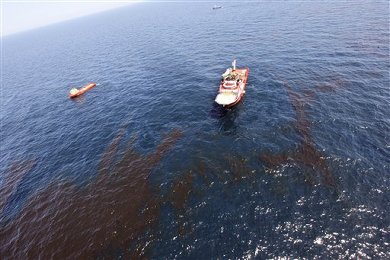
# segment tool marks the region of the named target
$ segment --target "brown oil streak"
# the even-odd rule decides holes
[[[281,164],[287,161],[288,159],[288,155],[283,153],[279,154],[273,154],[269,152],[265,152],[261,154],[260,155],[260,160],[266,163],[267,165],[268,166],[272,168],[276,167]]]
[[[105,151],[100,161],[97,178],[85,188],[80,189],[70,182],[54,183],[28,200],[18,217],[10,223],[0,229],[0,255],[5,258],[44,258],[80,258],[113,257],[112,252],[119,250],[125,258],[145,258],[148,246],[154,239],[153,232],[148,234],[147,230],[153,230],[159,220],[161,201],[158,195],[153,193],[148,182],[148,177],[153,169],[181,136],[181,132],[177,130],[165,136],[154,152],[148,155],[139,155],[130,144],[122,157],[115,162],[114,158],[123,135],[123,129]],[[129,250],[130,244],[134,245]],[[147,237],[142,239],[142,235]]]
[[[209,176],[206,171],[206,165],[204,161],[203,160],[199,160],[199,161],[196,168],[195,174],[203,179],[204,182],[209,186],[211,185],[211,181]]]
[[[167,203],[171,204],[175,212],[178,225],[178,232],[179,236],[183,236],[193,231],[185,225],[188,219],[188,215],[186,210],[189,206],[188,203],[190,196],[195,196],[202,197],[205,191],[212,187],[211,183],[217,178],[218,182],[223,183],[227,182],[231,185],[237,184],[247,178],[253,176],[253,174],[247,165],[247,159],[239,155],[227,154],[223,156],[228,165],[229,172],[223,171],[223,167],[214,166],[211,171],[206,171],[210,165],[206,164],[201,158],[194,167],[186,173],[177,177],[173,184],[173,186],[167,196]],[[199,180],[208,185],[202,185],[202,187],[195,187],[194,179]]]
[[[174,209],[176,214],[176,218],[178,222],[178,235],[183,236],[191,231],[185,228],[185,224],[186,220],[185,215],[185,209],[187,205],[189,197],[193,189],[193,181],[194,177],[192,171],[191,171],[186,174],[182,176],[174,182],[173,187],[171,191],[168,195],[168,200],[172,205]]]
[[[290,101],[296,113],[296,120],[295,127],[296,129],[303,138],[304,139],[304,143],[310,143],[312,142],[310,129],[311,123],[309,119],[308,118],[308,114],[306,110],[305,111],[306,100],[297,93],[293,91],[291,87],[287,84],[285,84],[289,98]]]
[[[314,91],[317,93],[320,92],[333,92],[340,88],[345,86],[346,84],[345,80],[341,78],[336,76],[328,80],[328,82],[326,83],[319,84],[314,87]]]
[[[318,91],[321,92],[326,92],[335,91],[335,86],[330,85],[326,84],[320,84],[322,85],[318,85],[314,88]]]
[[[27,174],[31,172],[32,168],[36,165],[36,160],[25,161],[15,162],[11,164],[4,174],[4,182],[0,189],[0,213],[2,213],[6,204],[8,200],[14,193],[22,180]]]
[[[306,100],[310,100],[310,101],[314,99],[316,95],[316,92],[310,89],[307,89],[303,91],[304,99]]]
[[[228,155],[226,158],[230,169],[233,175],[233,181],[238,181],[246,178],[252,175],[252,174],[251,170],[247,167],[247,160],[243,157],[239,155]]]
[[[105,175],[109,173],[109,168],[113,161],[116,153],[117,153],[117,149],[124,134],[125,130],[124,126],[116,136],[106,150],[99,164],[98,168],[101,175]]]
[[[294,125],[296,130],[302,138],[302,142],[296,151],[278,154],[264,153],[260,154],[260,159],[268,166],[272,168],[289,161],[296,162],[309,168],[315,172],[312,174],[320,174],[321,183],[332,188],[336,186],[336,182],[333,175],[326,162],[322,153],[316,149],[311,133],[311,123],[309,119],[309,116],[305,108],[309,101],[315,97],[315,92],[311,90],[307,90],[301,95],[294,91],[289,84],[285,82],[284,85],[287,91],[289,99],[293,107],[296,114],[296,121]],[[326,91],[333,90],[333,88],[328,88],[328,85],[320,85],[314,88],[316,91]],[[308,182],[313,184],[315,178],[305,173],[305,178]]]

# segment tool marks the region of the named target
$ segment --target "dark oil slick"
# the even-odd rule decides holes
[[[4,212],[4,208],[8,201],[10,199],[17,189],[19,184],[26,175],[31,172],[32,168],[36,165],[36,160],[31,160],[29,161],[21,161],[12,163],[6,171],[6,173],[3,177],[3,182],[0,188],[0,212],[2,213]]]
[[[254,1],[250,2],[226,2],[223,9],[215,13],[209,3],[140,3],[105,13],[2,38],[2,94],[0,98],[0,259],[74,258],[89,259],[273,259],[282,258],[389,259],[390,165],[389,82],[389,6],[387,1],[364,2],[322,1]],[[220,76],[235,58],[238,66],[249,67],[250,74],[245,97],[235,108],[226,110],[214,104]],[[75,102],[68,99],[69,89],[91,81],[100,84]]]
[[[86,187],[80,189],[71,183],[54,183],[42,191],[30,198],[17,218],[0,230],[1,256],[7,258],[22,258],[26,257],[31,259],[42,258],[74,258],[111,257],[112,253],[118,251],[126,257],[142,257],[153,238],[152,231],[154,225],[159,218],[161,202],[149,187],[148,178],[153,168],[160,162],[162,158],[174,145],[181,135],[179,130],[172,131],[167,135],[150,155],[139,155],[132,147],[132,139],[128,142],[125,152],[119,159],[115,160],[117,150],[125,130],[123,128],[112,142],[104,153],[99,165],[98,177]],[[21,164],[13,165],[8,174],[15,179],[29,171],[34,162],[28,162]],[[1,197],[9,194],[7,187],[15,188],[15,181],[11,180],[2,189]],[[146,241],[142,241],[141,236],[147,231],[151,232]],[[127,249],[133,241],[133,248]]]
[[[295,126],[294,127],[301,137],[302,142],[294,152],[287,152],[280,154],[264,153],[260,155],[260,159],[266,163],[270,167],[275,167],[287,162],[298,163],[310,168],[311,174],[305,174],[305,180],[313,185],[317,184],[317,173],[319,176],[319,182],[327,186],[334,187],[337,185],[334,177],[325,159],[326,155],[322,153],[316,148],[311,132],[311,122],[307,110],[310,100],[316,96],[316,92],[320,92],[333,90],[334,87],[327,85],[320,85],[312,89],[306,90],[301,94],[295,92],[289,84],[285,82],[284,85],[288,94],[289,99],[294,109],[296,116]]]

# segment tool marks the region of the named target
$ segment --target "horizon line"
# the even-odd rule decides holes
[[[135,4],[145,2],[142,0],[137,0],[131,1],[133,0],[121,1],[92,1],[94,2],[88,1],[7,1],[1,0],[1,13],[2,11],[1,19],[1,23],[0,38],[3,39],[10,36],[13,36],[48,27],[57,25],[63,23],[69,22],[74,20],[86,18],[92,16],[101,14],[107,12],[114,11],[118,9],[124,8],[129,6],[131,4]],[[55,4],[56,3],[78,3],[82,4],[95,3],[124,3],[122,4],[128,3],[129,5],[124,5],[106,9],[107,10],[101,10],[87,14],[79,16],[71,17],[68,19],[61,20],[46,24],[43,24],[36,27],[30,28],[9,33],[4,34],[4,28],[3,30],[4,25],[3,16],[4,8],[3,3],[14,4],[22,4],[26,3],[30,4],[51,3]]]

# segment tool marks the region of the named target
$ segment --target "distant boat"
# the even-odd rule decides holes
[[[233,106],[240,102],[245,93],[245,90],[249,73],[249,68],[237,69],[236,66],[236,60],[234,60],[232,64],[232,68],[228,68],[222,76],[221,82],[219,87],[219,91],[215,101],[218,104],[228,108]]]
[[[96,83],[90,83],[88,84],[82,88],[81,89],[73,88],[70,90],[69,96],[70,98],[74,98],[83,94],[89,90],[96,86]]]
[[[214,10],[219,9],[223,8],[221,7],[223,6],[214,5],[212,9]]]

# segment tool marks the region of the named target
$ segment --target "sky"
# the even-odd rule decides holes
[[[112,1],[106,0],[56,0],[0,0],[1,4],[1,36],[11,35],[12,34],[25,31],[59,22],[76,18],[128,5],[137,1],[134,0],[116,0]]]

